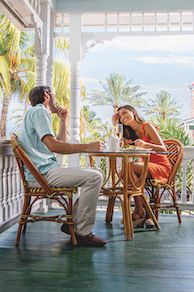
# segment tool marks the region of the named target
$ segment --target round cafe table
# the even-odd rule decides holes
[[[149,158],[151,153],[156,153],[149,149],[139,149],[131,148],[133,149],[128,149],[116,151],[108,151],[108,150],[96,152],[89,152],[90,162],[90,166],[95,167],[96,162],[97,158],[107,158],[108,162],[105,173],[104,180],[101,190],[100,195],[107,196],[109,197],[106,216],[106,222],[111,222],[112,220],[115,199],[119,199],[121,204],[123,216],[124,231],[126,240],[133,240],[134,236],[133,224],[131,210],[131,198],[137,196],[141,196],[144,202],[144,205],[147,213],[153,221],[157,230],[160,230],[159,225],[157,220],[148,202],[144,192],[144,187],[147,174]],[[139,160],[144,161],[144,167],[141,174],[139,178],[135,181],[131,170],[131,166],[133,162]],[[119,172],[122,168],[124,175],[122,179],[119,176]],[[121,160],[121,165],[120,170],[117,162],[119,157]]]

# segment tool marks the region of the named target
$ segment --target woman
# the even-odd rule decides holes
[[[151,124],[147,122],[140,118],[136,110],[131,105],[125,105],[118,108],[117,113],[113,115],[113,124],[115,125],[119,123],[123,124],[124,132],[124,140],[125,144],[129,144],[133,142],[135,146],[147,149],[151,149],[157,152],[161,152],[167,150],[156,128]],[[160,181],[166,182],[168,178],[169,174],[171,170],[171,166],[169,161],[166,155],[161,154],[150,154],[150,160],[148,164],[148,172],[147,177],[162,180]],[[147,227],[151,227],[154,225],[151,219],[146,217],[142,197],[135,197],[135,209],[132,215],[133,221],[135,227],[141,227],[145,223]],[[132,170],[134,178],[138,178],[141,174],[142,170],[144,166],[143,162],[134,162],[132,165]],[[121,178],[124,173],[121,172]]]

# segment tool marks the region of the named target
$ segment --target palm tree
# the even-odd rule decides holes
[[[52,81],[57,103],[69,109],[70,103],[70,68],[68,64],[63,60],[67,61],[67,55],[68,43],[66,39],[62,38],[57,38],[55,43],[55,47],[58,58],[60,54],[60,60],[55,60],[53,66],[53,79]],[[28,95],[30,90],[35,84],[35,79],[29,78],[27,83],[23,84],[23,80],[22,79],[20,85],[23,85],[20,89],[20,98],[25,101],[25,107],[23,111],[20,109],[15,111],[15,115],[13,115],[12,120],[14,120],[15,126],[14,131],[18,131],[19,129],[24,115],[27,110],[29,103]],[[23,55],[21,67],[25,69],[25,67],[31,70],[24,73],[27,75],[33,75],[36,69],[35,66],[35,56],[34,43],[23,50],[22,51],[22,57]],[[53,115],[52,118],[53,130],[57,133],[59,129],[59,120],[57,115]]]
[[[80,114],[80,137],[82,142],[88,142],[94,140],[99,139],[101,135],[102,125],[101,119],[97,117],[96,112],[90,109],[89,106],[83,106],[83,107]]]
[[[55,61],[53,65],[53,86],[56,98],[57,103],[66,108],[69,109],[70,105],[70,69],[69,65],[59,61]],[[57,116],[58,115],[53,115],[52,122],[53,128],[56,133],[58,132],[59,128],[59,120]]]
[[[1,139],[6,139],[6,126],[8,109],[11,98],[13,93],[16,93],[22,97],[24,97],[26,92],[34,85],[35,79],[35,74],[29,69],[32,69],[28,66],[27,57],[22,58],[21,52],[21,48],[24,48],[29,39],[27,34],[19,31],[10,21],[3,16],[1,16],[0,19],[0,90],[3,97],[3,104],[0,123],[0,135]],[[33,62],[31,59],[31,66]]]
[[[155,116],[153,117],[157,120],[158,120],[162,119],[164,121],[168,118],[172,118],[177,119],[175,118],[179,115],[180,111],[179,112],[180,107],[177,103],[177,101],[174,97],[173,99],[170,94],[166,91],[162,90],[159,94],[156,95],[156,99],[151,99],[148,103],[145,111],[148,116],[151,114]]]
[[[118,107],[124,104],[129,104],[135,106],[142,106],[143,104],[143,100],[142,96],[146,94],[146,92],[139,92],[140,86],[137,85],[133,86],[132,83],[134,81],[130,80],[126,81],[124,75],[120,73],[113,73],[105,79],[107,80],[105,81],[101,81],[99,82],[102,88],[102,90],[93,90],[90,95],[91,95],[91,99],[90,97],[91,102],[95,105],[101,105],[112,106],[114,110],[114,112],[116,111]]]

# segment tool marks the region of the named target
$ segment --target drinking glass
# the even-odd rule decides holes
[[[107,148],[107,140],[106,135],[107,135],[106,131],[101,131],[100,137],[100,141],[104,144],[104,150],[108,149]]]
[[[123,124],[116,124],[115,129],[116,136],[121,140],[123,139]]]

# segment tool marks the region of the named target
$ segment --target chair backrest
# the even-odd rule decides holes
[[[11,141],[13,150],[19,169],[25,192],[28,192],[28,184],[25,177],[24,166],[25,165],[37,181],[47,194],[52,194],[53,192],[49,185],[45,179],[39,172],[35,165],[34,164],[27,155],[24,150],[19,143],[17,135],[15,133],[11,133]]]
[[[179,140],[173,139],[167,139],[163,141],[167,149],[170,153],[168,154],[167,155],[168,158],[172,167],[172,169],[168,179],[168,182],[166,183],[170,184],[175,181],[175,179],[177,172],[182,160],[183,156],[183,145]]]

